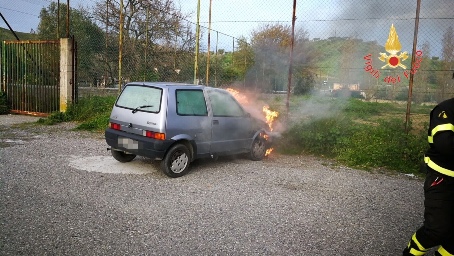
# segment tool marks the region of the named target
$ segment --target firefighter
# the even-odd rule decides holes
[[[454,255],[454,98],[439,103],[430,113],[430,121],[428,135],[429,148],[424,157],[426,177],[424,185],[424,221],[423,226],[416,231],[412,236],[407,246],[403,252],[403,255],[423,255],[432,247],[439,246],[436,250],[435,255]]]

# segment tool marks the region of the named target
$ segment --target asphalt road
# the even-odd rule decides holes
[[[50,126],[23,123],[37,120],[32,117],[2,115],[0,119],[0,255],[400,255],[414,231],[422,224],[423,208],[422,180],[407,176],[357,170],[342,167],[330,161],[307,156],[285,156],[274,154],[264,161],[254,162],[244,158],[225,158],[195,161],[188,175],[173,180],[159,171],[157,163],[138,157],[133,162],[121,164],[112,159],[102,135],[72,130],[74,124],[68,123]]]

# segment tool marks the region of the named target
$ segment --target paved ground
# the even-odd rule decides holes
[[[141,157],[125,165],[114,161],[107,150],[102,134],[73,131],[74,124],[68,123],[52,126],[44,126],[26,122],[35,122],[38,118],[2,115],[0,119],[0,255],[399,255],[413,232],[422,224],[422,181],[409,176],[373,173],[341,167],[329,161],[306,156],[283,156],[275,154],[260,163],[241,158],[222,158],[217,161],[205,160],[194,162],[190,174],[177,179],[169,179],[157,169],[158,164]]]

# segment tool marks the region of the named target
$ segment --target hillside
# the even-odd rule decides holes
[[[16,39],[14,35],[9,29],[5,28],[0,28],[0,41],[11,40],[16,40]],[[35,40],[37,39],[37,35],[35,34],[19,32],[15,32],[17,36],[18,36],[20,40]]]
[[[360,77],[364,77],[364,56],[368,54],[378,55],[379,53],[384,51],[384,47],[379,45],[375,42],[365,42],[359,39],[333,38],[312,41],[311,44],[318,52],[319,56],[314,66],[320,70],[320,76],[329,76],[327,77],[337,80],[347,80],[344,82],[356,82],[354,81],[347,81],[350,80],[356,80]],[[375,62],[379,62],[378,57]]]

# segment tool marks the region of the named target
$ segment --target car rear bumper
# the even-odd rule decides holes
[[[172,141],[162,141],[138,135],[116,130],[109,128],[105,129],[105,139],[107,144],[114,150],[120,150],[129,153],[146,157],[156,160],[163,160],[166,150],[172,145]]]

